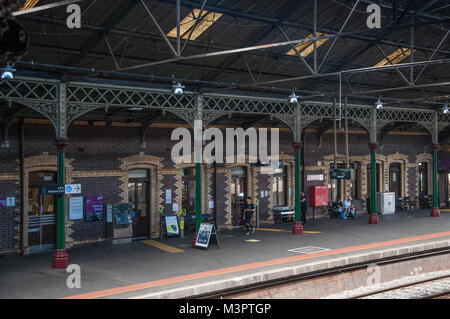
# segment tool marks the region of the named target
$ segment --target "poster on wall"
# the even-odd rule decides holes
[[[0,198],[0,207],[14,207],[15,205],[15,197],[2,197],[4,198]]]
[[[179,232],[178,220],[177,215],[164,215],[165,221],[167,236],[179,236],[180,233]]]
[[[85,199],[85,209],[86,221],[99,221],[103,220],[103,196],[86,196]]]
[[[76,197],[70,197],[69,200],[69,220],[82,220],[84,212],[83,207],[83,198],[82,196],[78,196]]]

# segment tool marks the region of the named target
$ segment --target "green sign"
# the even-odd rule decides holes
[[[330,175],[330,179],[351,179],[351,174],[350,170],[344,169],[334,169],[329,171]]]

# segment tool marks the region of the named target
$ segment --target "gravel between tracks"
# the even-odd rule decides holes
[[[418,285],[402,288],[391,291],[385,292],[371,296],[364,297],[364,299],[408,299],[425,298],[428,296],[450,290],[450,278],[435,281]],[[389,282],[367,286],[362,287],[352,290],[344,291],[340,293],[327,296],[321,299],[345,299],[354,297],[359,295],[372,293],[380,290],[394,288],[403,285],[434,278],[447,275],[450,275],[450,270],[444,270],[446,271],[441,271],[422,274],[416,274]]]

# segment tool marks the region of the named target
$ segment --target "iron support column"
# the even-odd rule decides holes
[[[439,145],[438,143],[434,143],[433,145],[432,143],[433,159],[433,172],[432,176],[433,180],[433,205],[431,213],[431,217],[440,217],[440,211],[438,201],[438,185],[437,178],[438,164],[437,153],[439,149]]]
[[[301,220],[301,209],[300,196],[301,188],[300,167],[301,149],[303,148],[303,144],[301,140],[301,132],[302,134],[301,125],[301,105],[299,102],[297,105],[296,112],[295,129],[294,136],[295,142],[294,140],[293,146],[295,154],[295,220],[293,226],[293,234],[298,235],[303,235],[303,226]]]
[[[432,144],[433,160],[433,169],[432,173],[433,189],[433,206],[431,212],[431,217],[440,217],[440,212],[438,200],[438,180],[437,182],[438,174],[438,152],[439,148],[438,137],[439,130],[438,125],[439,123],[438,114],[439,113],[435,112],[433,118]]]
[[[369,220],[369,224],[379,224],[379,219],[377,214],[376,205],[376,150],[378,146],[377,141],[376,115],[376,110],[375,106],[372,110],[371,122],[370,127],[371,131],[370,132],[370,141],[369,146],[371,154],[371,186],[370,203]]]
[[[57,195],[57,205],[56,228],[56,250],[53,256],[53,268],[62,269],[67,268],[68,262],[68,255],[65,249],[65,195]],[[57,185],[65,185],[65,170],[64,166],[65,158],[65,153],[64,149],[68,144],[68,140],[65,138],[55,138],[55,144],[57,148]]]
[[[55,144],[57,148],[57,185],[65,185],[65,148],[68,144],[68,140],[66,137],[66,84],[61,83],[59,88],[58,97],[59,101],[57,111],[57,136],[55,140]],[[53,255],[53,268],[62,269],[67,268],[68,262],[68,255],[65,249],[65,194],[57,196],[56,232],[56,249]]]

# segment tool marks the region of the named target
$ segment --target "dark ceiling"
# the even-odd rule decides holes
[[[137,82],[149,85],[170,87],[173,77],[180,79],[189,90],[216,91],[252,95],[287,96],[294,87],[304,96],[326,93],[326,100],[339,92],[339,76],[335,75],[263,84],[275,80],[311,75],[298,56],[285,55],[290,45],[219,56],[182,60],[124,71],[114,70],[151,62],[173,59],[174,55],[140,1],[136,0],[85,0],[78,3],[82,9],[82,29],[69,30],[66,25],[66,7],[61,7],[20,16],[16,20],[25,27],[30,37],[30,50],[16,66],[20,75],[57,78],[72,81],[108,81],[115,84]],[[448,0],[435,0],[359,1],[352,15],[347,17],[356,1],[342,0],[318,0],[317,31],[328,35],[337,34],[348,17],[348,22],[343,30],[346,35],[337,38],[333,47],[334,39],[330,39],[317,49],[317,64],[322,66],[318,73],[328,73],[373,66],[400,47],[411,48],[412,30],[415,53],[399,63],[444,59],[450,59],[450,35],[444,39],[450,24],[450,4]],[[196,39],[188,42],[183,57],[219,51],[305,38],[313,31],[314,0],[263,0],[257,1],[207,0],[204,9],[224,15]],[[346,73],[342,77],[342,92],[349,97],[349,102],[373,103],[380,96],[391,106],[440,108],[450,96],[450,66],[448,62],[428,65],[416,81],[424,66],[412,68],[416,87],[409,87],[411,68],[393,69],[374,72]],[[165,34],[176,26],[176,0],[143,0]],[[380,3],[382,10],[382,29],[368,29],[366,7],[373,2]],[[202,8],[203,1],[181,0],[181,20],[195,8]],[[314,53],[304,57],[311,69],[314,63]],[[378,91],[405,86],[403,90]],[[57,2],[41,0],[38,5]],[[168,38],[175,48],[176,39]],[[324,59],[331,47],[328,57]]]

